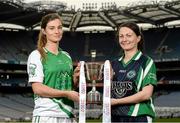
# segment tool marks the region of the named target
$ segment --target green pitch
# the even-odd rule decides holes
[[[180,123],[180,118],[162,118],[160,119],[155,119],[154,123],[161,123],[168,122],[166,123],[179,122]],[[88,118],[87,123],[100,123],[103,121],[98,119],[93,119],[89,120]],[[0,122],[1,123],[32,123],[30,122]]]

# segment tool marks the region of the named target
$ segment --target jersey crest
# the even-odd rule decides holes
[[[29,66],[29,77],[35,77],[36,75],[36,73],[35,72],[37,67],[36,64],[34,64],[30,63]]]
[[[136,75],[136,71],[134,70],[130,70],[127,74],[127,78],[130,79],[134,78]]]

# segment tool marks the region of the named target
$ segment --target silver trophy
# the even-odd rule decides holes
[[[100,82],[101,80],[102,82],[102,76],[103,70],[102,72],[103,66],[104,65],[99,63],[93,62],[88,62],[86,63],[85,64],[85,69],[86,79],[87,83],[91,83],[92,85],[92,87],[91,92],[90,90],[87,94],[87,101],[90,103],[95,103],[102,102],[102,97],[100,93],[100,91],[99,93],[96,89],[96,83]]]

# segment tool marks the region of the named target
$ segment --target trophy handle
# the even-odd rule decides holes
[[[100,70],[100,75],[98,79],[101,80],[102,80],[103,70],[104,64],[102,64]]]
[[[89,79],[87,80],[90,80],[90,76],[88,70],[87,72],[88,68],[88,66],[89,65],[85,64],[86,72],[87,76],[85,76]]]

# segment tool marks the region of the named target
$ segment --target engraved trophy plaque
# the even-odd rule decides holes
[[[102,82],[102,78],[103,70],[102,72],[103,66],[103,64],[98,63],[94,62],[90,62],[88,63],[89,62],[85,63],[85,71],[86,79],[87,83],[91,83],[92,85],[92,87],[91,92],[90,90],[87,94],[87,102],[92,103],[97,103],[102,102],[102,97],[99,91],[96,90],[96,83],[100,82],[101,80]]]

